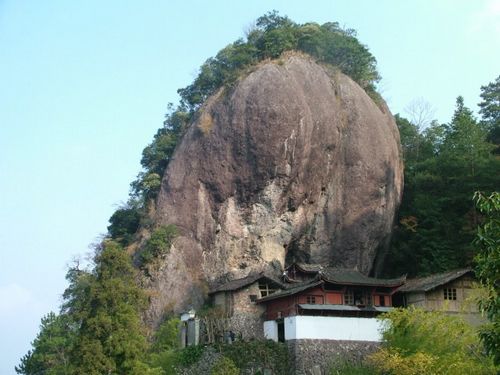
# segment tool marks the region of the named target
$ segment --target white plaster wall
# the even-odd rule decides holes
[[[285,340],[302,339],[348,340],[380,342],[382,338],[380,331],[382,323],[374,318],[333,317],[303,316],[293,316],[285,318]]]
[[[274,341],[278,341],[278,332],[277,325],[276,321],[272,320],[273,321],[265,321],[264,324],[264,335],[266,339],[269,339]]]
[[[285,340],[285,341],[290,340],[296,339],[297,333],[296,320],[296,316],[291,316],[293,317],[286,317],[284,320]]]

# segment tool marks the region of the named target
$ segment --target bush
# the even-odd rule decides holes
[[[397,309],[385,314],[381,318],[385,324],[383,335],[384,347],[369,358],[376,369],[385,374],[407,375],[420,374],[428,374],[445,375],[496,374],[498,369],[496,369],[491,358],[484,355],[477,333],[473,328],[458,317],[448,315],[442,312],[427,312],[423,310],[414,308]]]
[[[165,226],[162,226],[154,231],[142,250],[139,255],[139,260],[141,267],[149,263],[154,259],[162,255],[167,254],[170,249],[171,244],[173,240],[178,234],[177,228],[173,225],[169,225]]]
[[[152,347],[152,351],[159,352],[167,350],[177,349],[180,343],[179,332],[180,319],[173,317],[174,318],[167,319],[160,325],[154,336],[154,341]]]
[[[210,373],[212,375],[239,375],[240,373],[239,369],[236,366],[232,360],[226,357],[222,356],[217,361],[214,365]]]
[[[132,202],[116,210],[110,218],[109,221],[110,225],[107,227],[110,237],[118,242],[123,246],[127,246],[133,240],[133,236],[139,228],[141,217],[140,208]]]
[[[194,364],[200,359],[204,352],[205,348],[206,347],[199,345],[195,345],[197,346],[189,346],[185,348],[180,351],[179,362],[180,365],[184,367],[188,367]]]
[[[177,375],[176,367],[180,361],[180,352],[175,350],[165,350],[158,353],[151,353],[149,357],[149,363],[151,367],[156,368],[161,368],[164,375]]]

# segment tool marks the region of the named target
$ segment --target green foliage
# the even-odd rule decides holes
[[[180,328],[180,319],[174,317],[166,319],[159,327],[154,336],[154,341],[152,347],[152,351],[158,352],[175,349],[179,347],[180,340],[179,336]]]
[[[480,334],[487,350],[494,358],[496,364],[500,364],[500,192],[495,192],[487,196],[477,192],[474,197],[474,199],[479,210],[484,216],[484,221],[478,229],[475,245],[480,249],[475,259],[476,263],[476,273],[482,285],[486,291],[485,297],[481,299],[479,305],[480,309],[486,313],[490,323],[483,327]]]
[[[173,240],[178,234],[177,228],[173,225],[168,225],[166,226],[162,226],[156,229],[146,243],[144,247],[141,251],[139,255],[139,261],[142,266],[146,265],[155,259],[162,255],[166,254],[170,249],[171,244]]]
[[[77,266],[70,269],[67,274],[69,285],[63,295],[64,300],[60,315],[50,314],[42,320],[41,331],[33,343],[33,350],[21,359],[21,363],[16,372],[23,374],[63,374],[67,375],[134,374],[160,375],[159,369],[150,368],[145,362],[147,346],[144,326],[140,316],[146,305],[145,293],[136,284],[136,272],[131,263],[131,259],[118,243],[109,240],[104,242],[96,250],[93,269],[89,271],[82,270]]]
[[[249,67],[260,61],[279,57],[283,52],[295,50],[309,54],[320,62],[337,67],[356,81],[365,89],[373,91],[374,85],[380,78],[376,68],[376,61],[367,48],[357,40],[355,31],[351,29],[343,30],[336,21],[319,25],[315,23],[297,24],[287,17],[280,16],[275,10],[257,19],[255,28],[250,31],[246,41],[240,39],[224,48],[214,57],[208,59],[201,67],[198,75],[192,84],[178,91],[182,99],[182,104],[191,111],[195,111],[209,96],[222,86],[231,84]]]
[[[64,295],[65,301],[62,309],[73,321],[78,330],[71,351],[71,362],[74,367],[74,374],[104,374],[139,373],[145,369],[143,360],[147,346],[140,314],[146,303],[145,295],[135,282],[135,271],[132,266],[130,258],[116,242],[108,241],[98,250],[94,260],[95,266],[91,273],[75,270],[71,270],[68,277],[71,283]]]
[[[154,352],[150,354],[148,362],[152,368],[160,368],[163,375],[177,375],[177,367],[180,361],[180,351],[176,350],[164,350],[159,352]]]
[[[420,309],[410,308],[406,309],[396,309],[381,316],[385,326],[383,333],[384,346],[381,350],[372,355],[371,360],[376,369],[385,374],[407,375],[414,374],[429,374],[444,375],[495,374],[498,369],[494,366],[491,358],[485,356],[477,334],[473,328],[456,316],[451,316],[441,312],[427,312]]]
[[[224,356],[222,356],[217,360],[212,369],[210,373],[212,375],[239,375],[240,373],[239,369],[236,366],[232,360]]]
[[[274,11],[257,19],[255,28],[250,31],[246,40],[239,39],[219,51],[215,56],[206,60],[192,84],[177,91],[181,97],[181,105],[175,107],[169,104],[164,126],[158,130],[151,143],[143,150],[141,162],[142,170],[131,184],[131,195],[134,200],[140,202],[135,212],[128,208],[119,210],[111,217],[109,230],[111,237],[124,245],[129,245],[136,228],[137,214],[144,216],[151,201],[155,199],[160,189],[163,175],[172,157],[177,144],[194,113],[208,97],[224,86],[230,86],[245,72],[262,60],[279,57],[285,51],[297,50],[307,53],[322,63],[335,66],[355,80],[375,97],[374,85],[380,78],[376,68],[376,61],[367,48],[358,41],[354,30],[341,28],[338,23],[327,23],[320,25],[314,23],[298,24]],[[146,258],[151,254],[145,253]]]
[[[393,233],[393,239],[385,267],[388,277],[406,273],[410,276],[429,274],[471,265],[474,254],[472,243],[479,217],[471,199],[475,190],[493,191],[500,183],[500,176],[497,172],[500,168],[500,161],[492,153],[492,145],[486,141],[486,132],[483,126],[477,122],[472,113],[463,103],[463,99],[459,97],[454,115],[449,124],[441,125],[434,122],[430,127],[420,132],[417,126],[400,116],[395,117],[400,130],[405,162],[405,184],[402,204],[399,211],[399,225]]]
[[[168,111],[165,117],[164,126],[158,130],[151,143],[143,150],[141,162],[143,170],[139,174],[137,178],[131,185],[133,198],[141,200],[147,201],[156,197],[161,185],[161,181],[164,172],[169,163],[179,139],[191,117],[191,116],[182,105],[176,108],[170,103],[168,106]]]
[[[137,204],[132,201],[126,205],[116,210],[109,220],[110,224],[107,228],[111,238],[119,243],[123,246],[126,246],[132,242],[134,234],[137,232],[141,222],[141,210],[138,204]]]
[[[482,114],[482,120],[488,131],[488,140],[497,146],[496,153],[500,154],[500,76],[498,76],[495,81],[491,82],[487,85],[481,87],[481,95],[482,101],[478,104],[480,108],[480,114]]]
[[[180,352],[179,359],[178,361],[181,366],[188,367],[194,364],[200,359],[204,352],[205,348],[204,346],[198,345],[196,346],[190,346],[183,348]]]
[[[40,331],[32,344],[33,350],[30,350],[26,355],[21,358],[20,365],[14,369],[18,374],[33,375],[37,374],[56,375],[64,375],[70,372],[69,355],[69,348],[73,339],[74,332],[68,321],[67,316],[63,315],[57,315],[52,312],[41,319]]]

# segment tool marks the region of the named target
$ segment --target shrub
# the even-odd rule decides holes
[[[175,349],[179,347],[180,342],[179,335],[179,331],[180,319],[173,317],[174,318],[167,319],[160,325],[154,336],[154,342],[152,346],[152,350],[158,352]]]
[[[151,353],[149,357],[149,363],[151,367],[156,368],[161,368],[163,372],[163,375],[176,375],[177,373],[176,367],[180,361],[180,352],[175,350],[165,350],[158,353]]]
[[[173,240],[178,234],[177,228],[173,225],[168,225],[166,226],[162,226],[158,228],[154,231],[142,250],[139,255],[139,261],[142,267],[143,266],[149,263],[154,259],[162,255],[167,254],[170,249],[171,244]]]
[[[194,364],[200,359],[204,352],[205,348],[206,347],[199,345],[195,345],[197,346],[189,346],[185,348],[180,351],[179,362],[180,365],[184,367],[188,367]]]
[[[418,374],[431,374],[442,375],[497,374],[492,359],[484,355],[477,333],[473,328],[458,317],[448,315],[442,312],[427,312],[423,310],[414,308],[397,309],[385,314],[381,318],[385,324],[383,335],[384,347],[369,357],[375,368],[385,374],[409,375]]]
[[[239,369],[236,366],[232,360],[226,357],[222,356],[217,361],[214,365],[212,369],[210,374],[213,375],[239,375],[240,373]]]

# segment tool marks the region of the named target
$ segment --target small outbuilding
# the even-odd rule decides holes
[[[395,305],[403,307],[414,306],[422,308],[428,311],[444,311],[450,314],[456,314],[462,316],[465,320],[474,325],[478,325],[485,322],[478,309],[475,299],[476,279],[471,268],[464,268],[432,275],[426,277],[410,279],[398,289],[394,296],[395,300]]]
[[[285,288],[285,285],[276,277],[270,274],[263,272],[250,274],[246,277],[229,281],[218,286],[209,291],[209,295],[213,305],[220,308],[223,314],[228,320],[228,328],[234,335],[243,339],[264,338],[262,322],[263,316],[265,312],[265,307],[256,303],[258,299],[269,296]]]

